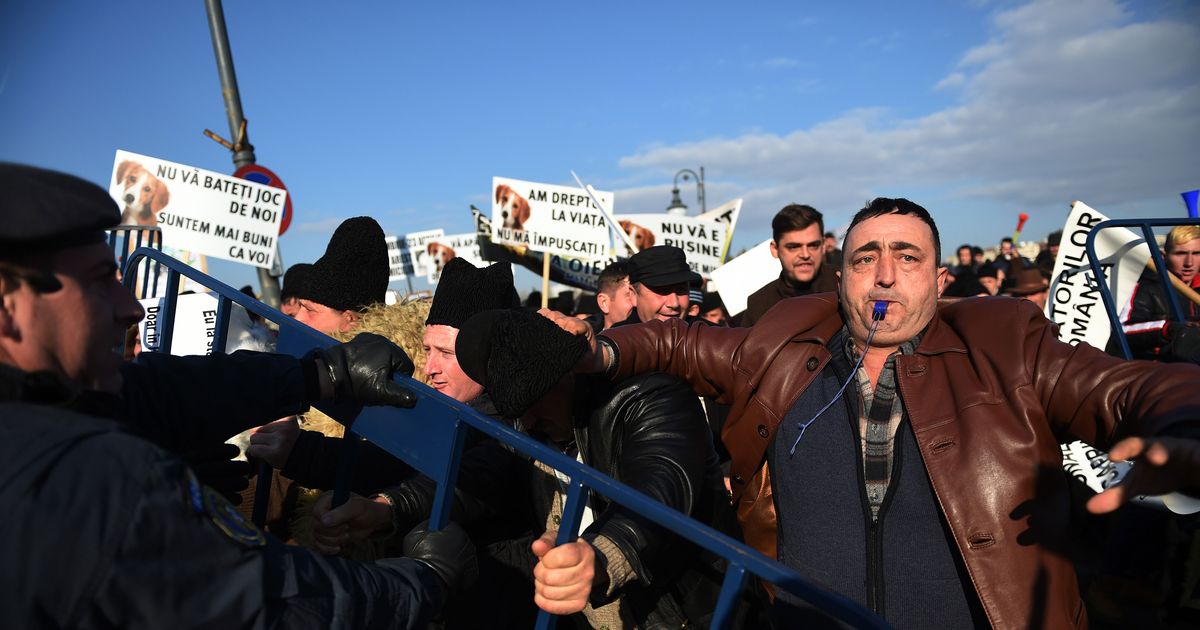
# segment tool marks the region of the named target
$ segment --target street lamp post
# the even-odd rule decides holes
[[[675,174],[673,181],[672,199],[670,204],[666,210],[667,214],[678,215],[686,215],[687,211],[687,207],[682,201],[680,196],[679,185],[680,177],[685,182],[691,179],[695,180],[697,184],[697,197],[702,213],[707,212],[704,183],[704,167],[701,165],[699,174],[689,169],[682,169]]]

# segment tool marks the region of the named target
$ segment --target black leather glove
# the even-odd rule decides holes
[[[1162,350],[1168,361],[1173,361],[1200,363],[1200,326],[1190,322],[1171,322],[1167,324],[1166,334],[1169,340]]]
[[[238,446],[222,443],[214,445],[197,447],[180,455],[195,473],[199,481],[217,491],[234,505],[239,505],[243,499],[240,492],[248,488],[251,465],[246,461],[234,460],[240,453]]]
[[[428,519],[409,532],[403,540],[403,551],[405,556],[421,562],[432,568],[452,592],[460,592],[471,587],[478,577],[478,568],[475,548],[466,532],[458,525],[452,522],[440,531],[433,532],[427,531]]]
[[[414,407],[417,397],[409,390],[393,381],[392,376],[397,373],[407,377],[412,375],[415,366],[403,350],[386,338],[372,333],[361,333],[348,342],[317,352],[318,379],[328,382],[322,384],[322,390],[328,384],[333,401],[340,403],[350,401],[365,405],[391,405],[405,407]]]

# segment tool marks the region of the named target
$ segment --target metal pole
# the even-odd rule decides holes
[[[248,138],[248,132],[244,130],[245,119],[243,114],[233,61],[229,43],[221,0],[205,0],[206,8],[223,96],[232,140],[235,144],[233,158],[234,165],[239,168],[256,162],[255,154]],[[269,270],[261,267],[257,270],[262,292],[262,301],[276,308],[280,305],[280,288],[278,278],[271,275]]]
[[[701,207],[701,214],[707,213],[706,201],[705,186],[704,167],[701,165],[698,181],[698,194]]]

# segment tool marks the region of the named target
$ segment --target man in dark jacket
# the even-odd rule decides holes
[[[346,624],[358,627],[421,628],[473,565],[473,551],[460,530],[415,531],[407,546],[413,556],[367,565],[328,559],[280,543],[243,520],[218,493],[202,485],[174,451],[211,444],[263,420],[301,411],[316,400],[331,399],[373,404],[413,404],[412,394],[390,380],[394,372],[413,368],[396,346],[367,336],[306,359],[246,352],[208,357],[177,357],[144,353],[136,363],[122,365],[119,345],[127,328],[142,318],[142,308],[116,279],[116,266],[102,230],[118,224],[119,209],[102,189],[73,177],[27,166],[0,164],[0,436],[0,499],[10,512],[0,525],[5,569],[0,580],[0,610],[11,627],[126,627],[130,628],[282,626]]]
[[[996,298],[962,300],[939,309],[937,300],[945,281],[935,224],[926,210],[906,200],[880,198],[855,215],[847,236],[839,295],[816,295],[783,303],[751,330],[658,323],[615,329],[600,337],[599,351],[581,361],[580,369],[607,371],[613,379],[660,370],[683,377],[699,392],[733,404],[722,438],[731,453],[734,501],[748,544],[877,611],[896,627],[1079,627],[1087,621],[1067,549],[1069,480],[1061,473],[1061,442],[1076,438],[1109,451],[1113,461],[1138,460],[1125,481],[1088,501],[1092,512],[1112,512],[1128,497],[1200,486],[1200,442],[1194,439],[1200,417],[1200,368],[1119,361],[1085,345],[1062,344],[1041,312],[1027,301]],[[560,327],[587,334],[560,317]]]
[[[791,204],[780,210],[772,221],[773,237],[770,246],[772,255],[780,260],[781,272],[778,278],[749,296],[746,309],[738,323],[745,327],[754,325],[770,308],[783,299],[819,292],[836,290],[836,280],[833,275],[835,268],[824,264],[822,234],[824,227],[822,214],[810,205]]]
[[[615,384],[567,374],[585,347],[542,317],[523,311],[490,311],[465,322],[455,345],[464,371],[487,388],[500,416],[533,436],[661,502],[737,538],[738,531],[702,411],[695,395],[677,378],[652,373]],[[648,524],[597,494],[590,497],[580,540],[554,548],[554,536],[562,506],[562,481],[552,470],[499,448],[488,453],[466,453],[459,478],[456,517],[465,524],[499,515],[515,515],[525,524],[522,534],[481,547],[481,563],[506,567],[529,582],[529,593],[523,601],[479,601],[478,605],[490,627],[523,627],[505,622],[515,616],[506,609],[524,606],[531,600],[554,614],[583,613],[577,622],[595,627],[687,627],[707,625],[720,588],[722,561]],[[425,518],[433,488],[427,480],[413,480],[389,491],[402,524]]]

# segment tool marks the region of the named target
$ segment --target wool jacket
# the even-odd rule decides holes
[[[1086,616],[1072,564],[1065,554],[1068,532],[1068,478],[1062,473],[1059,443],[1076,438],[1105,449],[1123,436],[1191,432],[1200,416],[1200,367],[1117,360],[1083,343],[1075,347],[1058,341],[1054,327],[1032,303],[1014,298],[968,298],[938,307],[915,354],[896,359],[899,389],[925,469],[944,518],[988,620],[996,628],[1086,626]],[[780,301],[754,328],[687,327],[681,322],[653,322],[604,332],[618,354],[613,378],[622,379],[638,373],[664,371],[684,378],[698,393],[732,405],[722,438],[732,457],[731,480],[736,509],[748,543],[772,557],[776,555],[775,506],[764,453],[782,418],[831,358],[825,344],[844,324],[835,294],[819,294]]]

